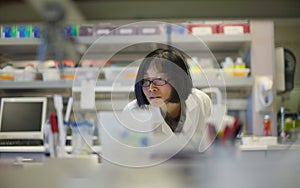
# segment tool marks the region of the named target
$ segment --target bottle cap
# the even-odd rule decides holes
[[[269,115],[265,115],[264,118],[265,119],[270,119],[270,116]]]
[[[237,57],[236,62],[234,63],[239,64],[243,64],[244,63],[241,57]]]

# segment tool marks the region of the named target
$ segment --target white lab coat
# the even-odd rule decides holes
[[[146,111],[148,111],[153,123],[153,137],[152,144],[153,144],[163,150],[167,149],[176,149],[174,150],[189,149],[196,150],[201,152],[206,150],[210,144],[209,142],[205,124],[205,120],[210,116],[212,108],[212,104],[210,99],[208,95],[201,91],[195,88],[193,88],[191,93],[188,97],[185,102],[186,106],[186,118],[181,132],[174,134],[171,129],[167,124],[161,114],[159,108],[151,105],[147,106]],[[124,109],[125,112],[132,112],[142,110],[146,110],[139,107],[136,100],[134,100],[127,105]]]

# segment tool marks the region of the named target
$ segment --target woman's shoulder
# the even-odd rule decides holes
[[[138,105],[136,98],[135,100],[134,100],[130,102],[123,108],[123,112],[134,112],[141,113],[139,112],[143,113],[152,111],[150,112],[152,113],[160,110],[159,109],[158,107],[152,107],[148,105],[144,106],[142,106],[142,107]]]
[[[206,107],[211,106],[212,106],[212,103],[210,97],[204,92],[198,89],[194,88],[193,87],[191,94],[194,100],[197,101],[198,104],[202,104],[206,106]]]
[[[209,116],[211,112],[212,107],[212,103],[210,97],[204,92],[198,89],[194,88],[193,87],[191,94],[191,98],[188,102],[187,100],[187,104],[195,103],[193,106],[202,110],[205,115],[205,116]],[[191,107],[192,110],[193,107]],[[192,101],[194,102],[191,102]]]
[[[193,88],[191,94],[196,98],[200,98],[202,100],[206,100],[204,99],[209,100],[210,100],[209,96],[204,92],[196,88]]]
[[[138,104],[136,99],[128,103],[125,107],[123,111],[131,111],[135,109],[139,108]]]

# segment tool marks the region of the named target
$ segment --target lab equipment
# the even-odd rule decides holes
[[[70,115],[73,102],[73,98],[71,96],[68,101],[67,109],[66,112],[64,120],[64,124],[65,122],[66,124],[70,121],[69,120]]]
[[[58,132],[57,119],[55,114],[53,113],[51,113],[49,119],[50,124],[51,128],[51,133],[53,133],[48,135],[49,137],[49,146],[50,156],[53,157],[57,157],[57,152],[58,136]]]
[[[81,121],[74,122],[71,124],[72,130],[72,155],[81,156],[85,156],[91,153],[92,151],[93,140],[94,130],[94,126],[91,122],[84,120]]]
[[[255,80],[255,107],[256,112],[270,111],[273,101],[273,81],[271,77],[267,76],[257,76]]]
[[[53,100],[54,98],[54,104],[56,111],[58,123],[59,138],[58,157],[62,157],[66,155],[65,149],[66,139],[66,134],[63,121],[63,116],[62,112],[63,106],[62,96],[60,95],[54,95]]]
[[[150,153],[156,150],[164,144],[153,144],[152,141],[153,141],[151,136],[152,128],[151,114],[146,116],[147,112],[134,111],[134,113],[124,113],[120,111],[101,111],[98,113],[99,125],[98,134],[102,148],[101,153],[101,157],[105,160],[116,164],[120,164],[125,166],[138,167],[152,165],[161,161],[151,160],[150,162]]]
[[[292,51],[282,47],[279,47],[275,49],[275,58],[277,74],[276,76],[277,80],[277,92],[280,93],[284,93],[290,91],[294,88],[294,81],[296,66],[296,58]]]
[[[43,127],[46,119],[47,99],[46,97],[7,97],[1,99],[0,125],[0,139],[16,139],[37,140],[43,140]]]

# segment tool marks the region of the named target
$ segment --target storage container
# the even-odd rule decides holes
[[[95,26],[94,29],[94,36],[110,35],[111,35],[115,34],[113,33],[115,28],[117,27],[112,25],[111,25],[109,26]]]
[[[225,24],[220,24],[219,27],[219,33],[224,34],[229,34],[227,35],[234,34],[242,34],[249,33],[249,24],[247,23],[223,23]]]
[[[138,69],[138,67],[105,67],[104,69],[105,79],[110,81],[123,82],[132,83],[135,81]]]
[[[17,81],[31,81],[38,80],[40,77],[41,79],[41,77],[40,73],[39,73],[35,71],[18,70],[17,70],[15,70],[14,75],[14,80]]]
[[[138,31],[137,33],[137,28],[134,26],[125,26],[123,27],[117,28],[114,33],[116,35],[137,35]]]
[[[191,25],[187,25],[188,32],[191,34],[196,35],[208,35],[217,34],[218,32],[218,25],[216,24],[189,24]]]
[[[53,68],[47,68],[43,69],[40,69],[39,71],[42,75],[44,81],[47,81],[60,80],[60,73],[59,69]]]
[[[141,35],[157,35],[161,33],[159,26],[153,25],[154,26],[150,25],[145,25],[147,26],[138,26],[138,34]]]

